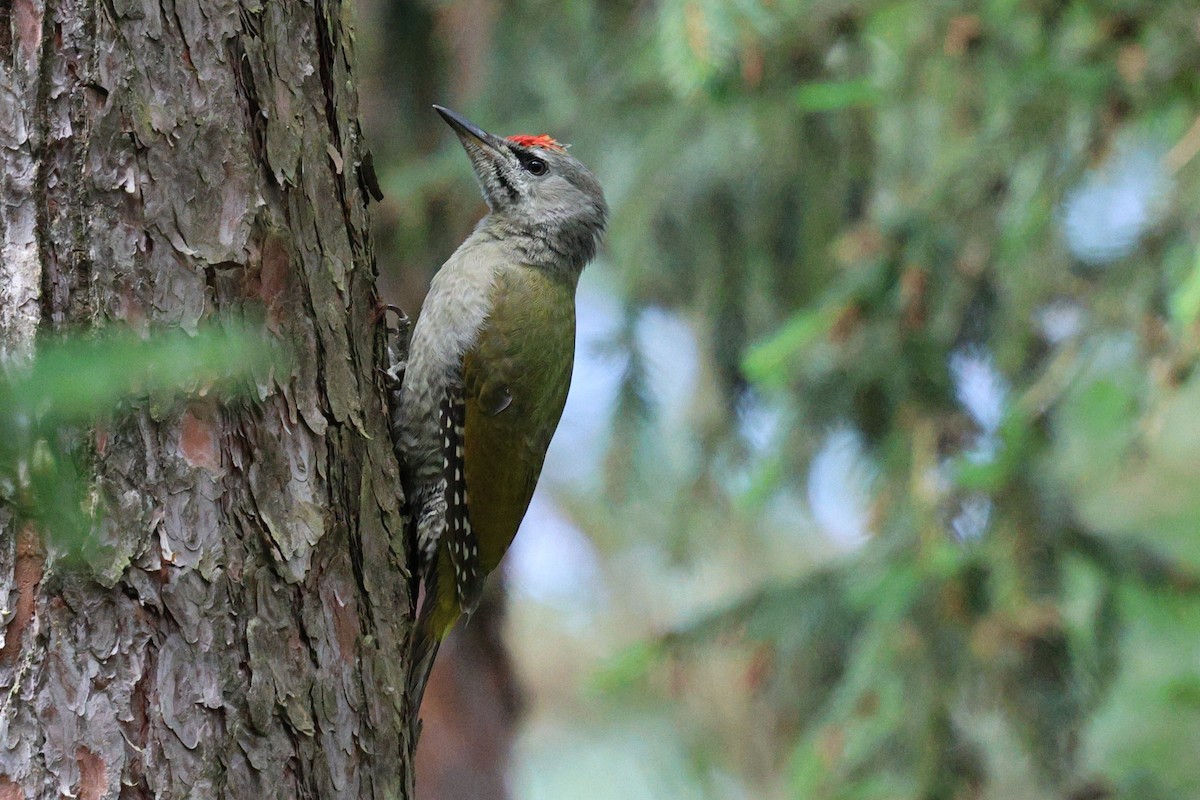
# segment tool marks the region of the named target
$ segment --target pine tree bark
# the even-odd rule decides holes
[[[0,511],[0,798],[411,798],[412,774],[404,680],[411,608],[396,467],[389,442],[379,368],[383,359],[356,94],[353,86],[349,10],[340,0],[9,0],[0,4],[0,233],[0,341],[7,358],[27,352],[39,331],[73,331],[100,324],[125,325],[146,333],[246,317],[296,351],[293,365],[261,383],[253,399],[227,403],[202,398],[168,407],[137,405],[94,434],[92,444],[104,555],[83,573],[64,568],[33,528]]]

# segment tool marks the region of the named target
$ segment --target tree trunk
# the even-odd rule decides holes
[[[81,574],[47,553],[36,530],[0,515],[0,799],[52,797],[411,798],[410,709],[403,694],[411,609],[398,484],[378,370],[383,358],[359,128],[347,8],[336,0],[269,2],[262,0],[6,0],[0,3],[0,229],[0,338],[7,354],[27,352],[36,332],[112,323],[145,332],[246,318],[295,350],[293,365],[260,384],[252,401],[136,405],[97,432],[92,443],[104,555]]]

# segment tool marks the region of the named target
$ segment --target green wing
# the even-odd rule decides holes
[[[573,363],[575,328],[574,285],[535,268],[514,266],[497,273],[491,313],[473,348],[465,354],[463,364],[464,427],[462,457],[468,525],[448,528],[447,536],[462,535],[443,551],[458,591],[439,586],[439,605],[460,605],[469,612],[477,603],[486,575],[495,569],[512,541],[528,507],[568,393]],[[440,616],[457,615],[457,608],[443,608]],[[448,495],[455,491],[448,482]]]

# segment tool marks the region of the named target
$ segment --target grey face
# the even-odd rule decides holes
[[[607,208],[600,185],[587,168],[549,140],[538,145],[532,137],[521,137],[524,141],[504,139],[484,131],[454,112],[439,106],[434,107],[454,129],[471,160],[485,199],[493,214],[525,233],[545,238],[551,247],[590,259],[606,224]]]

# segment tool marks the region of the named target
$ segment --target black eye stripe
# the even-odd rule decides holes
[[[511,148],[514,154],[521,163],[523,168],[532,174],[537,175],[545,174],[549,170],[548,165],[545,159],[522,148],[515,146]]]

